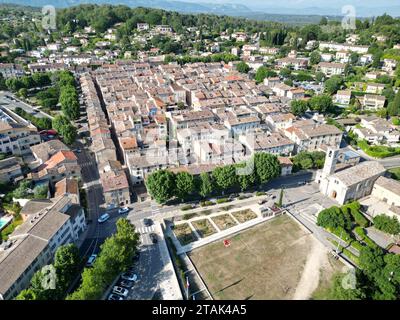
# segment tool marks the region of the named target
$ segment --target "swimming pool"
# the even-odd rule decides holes
[[[13,218],[12,216],[4,216],[6,217],[1,217],[0,220],[0,230],[1,230],[6,227]]]

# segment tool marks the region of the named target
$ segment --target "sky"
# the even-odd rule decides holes
[[[297,13],[305,14],[308,12],[313,15],[317,12],[324,15],[333,14],[340,14],[343,6],[350,5],[354,6],[360,15],[377,15],[385,13],[391,14],[393,12],[396,16],[400,10],[400,0],[317,0],[283,0],[279,1],[275,0],[212,0],[178,0],[176,1],[195,2],[231,3],[243,4],[255,11],[262,11],[272,13]]]

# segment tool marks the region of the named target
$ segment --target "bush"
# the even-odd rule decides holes
[[[217,199],[216,202],[218,204],[225,203],[231,201],[227,198],[219,198],[221,199]]]
[[[266,193],[263,191],[257,191],[256,194],[256,196],[264,196]]]
[[[193,208],[192,205],[189,204],[189,205],[182,206],[181,209],[182,211],[186,211],[192,209]]]
[[[334,206],[327,209],[322,210],[319,214],[317,220],[317,225],[325,228],[329,230],[334,230],[340,227],[350,231],[352,224],[350,216],[347,212],[343,212],[338,206]]]
[[[201,207],[209,206],[214,205],[214,202],[210,201],[206,200],[208,201],[201,201],[200,204]]]
[[[360,211],[361,205],[356,201],[350,203],[343,206],[342,207],[342,211],[345,211],[350,214],[353,218],[356,224],[364,228],[369,226],[369,221]]]
[[[398,217],[390,217],[384,214],[380,214],[382,215],[375,216],[373,220],[375,228],[389,234],[396,235],[400,233],[400,224],[397,218]]]
[[[358,227],[355,228],[354,231],[358,236],[361,240],[362,241],[368,246],[372,248],[374,248],[377,246],[375,242],[367,236],[364,229],[363,228],[358,226]]]

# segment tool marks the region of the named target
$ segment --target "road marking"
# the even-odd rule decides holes
[[[153,224],[152,226],[149,226],[138,228],[137,231],[142,234],[153,232],[155,228]]]

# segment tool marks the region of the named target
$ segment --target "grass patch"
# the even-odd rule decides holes
[[[200,236],[200,237],[204,238],[213,234],[217,232],[208,219],[203,219],[201,220],[193,221],[192,224]]]
[[[17,226],[21,225],[23,222],[22,216],[18,214],[18,215],[15,216],[13,221],[6,227],[1,231],[1,238],[3,241],[7,240],[9,235],[15,230]]]
[[[396,168],[395,168],[388,170],[391,175],[391,179],[392,178],[396,180],[400,180],[400,167]]]

